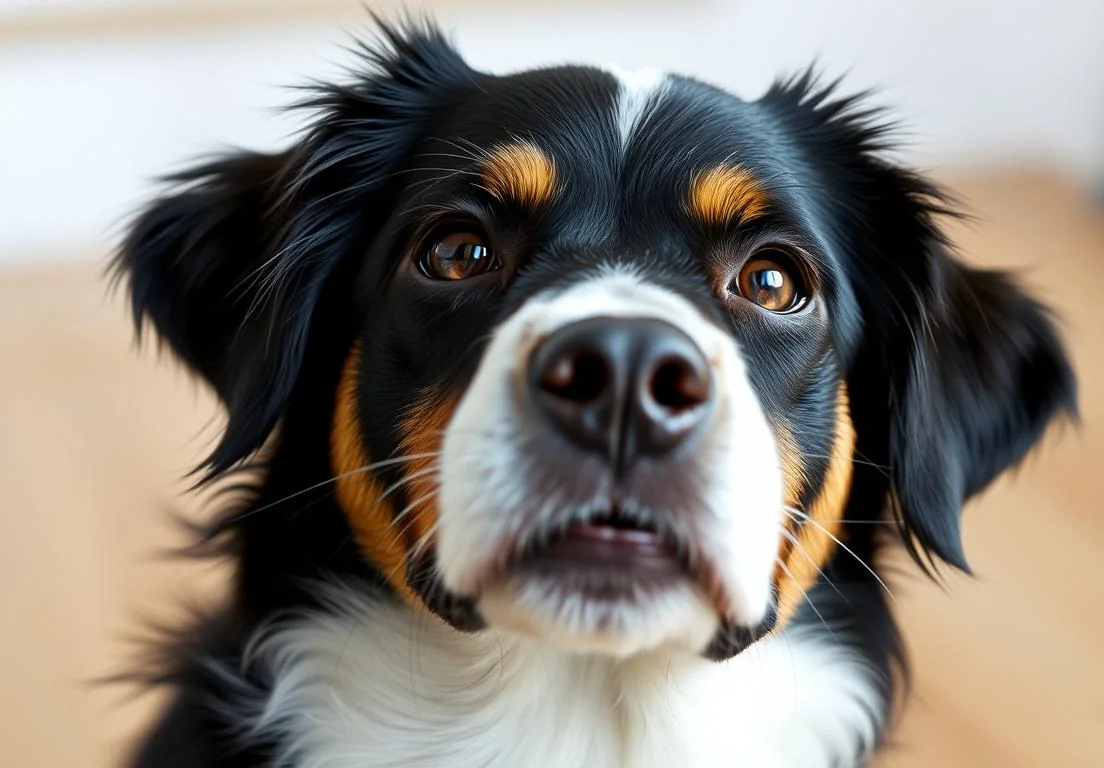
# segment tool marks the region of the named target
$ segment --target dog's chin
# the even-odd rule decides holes
[[[681,574],[645,573],[614,564],[602,569],[586,567],[557,570],[549,564],[537,561],[517,567],[483,590],[478,601],[478,610],[489,626],[534,638],[567,651],[624,658],[655,650],[701,654],[719,629],[719,619],[707,598],[692,580]]]

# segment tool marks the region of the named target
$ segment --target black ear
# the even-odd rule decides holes
[[[321,299],[341,263],[372,238],[394,203],[394,175],[424,135],[436,113],[471,84],[473,74],[435,28],[411,25],[398,29],[382,25],[381,38],[359,49],[365,65],[348,84],[315,86],[302,106],[319,114],[301,142],[283,154],[234,154],[174,177],[175,187],[138,217],[115,259],[116,272],[127,280],[138,330],[147,317],[177,354],[212,385],[227,407],[228,423],[221,440],[205,464],[211,474],[222,472],[261,446],[283,412],[295,387]]]
[[[272,188],[286,158],[279,156],[242,153],[195,168],[172,178],[185,187],[149,206],[133,226],[120,251],[116,265],[128,275],[134,319],[139,332],[147,316],[163,338],[188,365],[207,379],[225,400],[232,394],[242,358],[254,351],[239,332],[245,327],[248,305],[240,299],[247,294],[246,276],[257,268],[272,236],[267,214]]]
[[[942,219],[957,215],[946,194],[933,184],[885,159],[885,151],[894,149],[892,124],[883,120],[881,110],[866,106],[864,94],[836,97],[836,82],[822,88],[811,70],[771,88],[761,103],[784,121],[802,150],[810,186],[820,192],[815,202],[827,242],[839,256],[847,276],[832,307],[836,344],[846,370],[859,454],[878,468],[855,466],[865,480],[853,488],[869,505],[889,500],[912,556],[926,568],[932,556],[968,571],[960,534],[960,512],[964,502],[1025,456],[1055,417],[1076,414],[1075,376],[1047,311],[1005,274],[969,268],[955,258],[939,227]]]
[[[278,309],[263,294],[271,277],[264,268],[275,246],[277,227],[273,203],[280,178],[289,162],[289,156],[240,153],[200,166],[172,178],[177,186],[171,194],[155,202],[137,219],[117,255],[116,266],[129,280],[130,298],[139,334],[146,318],[181,359],[210,383],[228,408],[234,439],[226,445],[235,454],[248,453],[264,439],[294,381],[309,313],[301,312],[290,325],[277,322]],[[213,459],[220,470],[239,457],[227,455]]]
[[[908,338],[898,338],[885,353],[894,373],[890,400],[888,459],[901,519],[910,542],[961,569],[968,570],[961,540],[959,519],[962,503],[1020,460],[1036,444],[1055,415],[1075,412],[1075,380],[1065,353],[1046,310],[1005,274],[968,268],[951,257],[942,246],[929,244],[932,282],[921,294],[920,316],[915,318]]]

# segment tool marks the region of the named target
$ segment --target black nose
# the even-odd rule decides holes
[[[688,443],[705,425],[714,399],[709,365],[701,349],[679,329],[663,321],[651,319],[597,317],[567,325],[544,340],[534,351],[529,362],[529,382],[536,403],[551,425],[576,445],[606,455],[619,474],[641,456],[661,457]]]

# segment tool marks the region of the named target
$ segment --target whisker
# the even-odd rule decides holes
[[[880,576],[860,557],[837,537],[813,518],[800,510],[784,505],[782,511],[793,519],[811,523],[828,536],[841,548],[850,555],[869,572],[894,602],[898,602],[895,596]]]
[[[448,213],[453,209],[448,206],[438,203],[423,203],[425,204],[416,205],[403,209],[401,213],[403,217],[426,211],[441,213]]]
[[[354,539],[354,534],[351,530],[343,539],[340,543],[324,561],[327,567],[331,565],[332,563],[346,546]]]
[[[438,152],[424,152],[416,155],[417,158],[427,157],[445,157],[459,159],[471,162],[472,161],[477,161],[477,158],[471,155],[465,155],[456,153]]]
[[[879,470],[884,476],[889,477],[892,470],[891,466],[880,464],[857,456],[853,456],[848,460],[853,464],[863,466],[867,466]],[[805,458],[809,458],[831,460],[837,457],[824,454],[808,453],[802,450],[798,452],[800,457]],[[726,449],[732,446],[732,441],[722,439],[717,441],[717,449]]]
[[[418,505],[432,499],[437,495],[435,490],[425,494],[409,504],[396,517],[396,521],[401,517],[407,514]],[[399,569],[403,567],[407,564],[408,558],[403,558],[401,562],[386,575],[387,582],[391,582],[394,577],[398,574]],[[400,538],[408,530],[410,522],[397,534]],[[436,523],[429,528],[435,531],[436,527]]]
[[[804,556],[806,560],[816,568],[818,575],[836,591],[846,602],[850,603],[846,596],[842,593],[833,581],[824,573],[823,569],[808,553],[795,534],[784,528],[780,528],[781,534]]]
[[[436,520],[417,541],[411,551],[411,557],[416,559],[421,556],[425,547],[436,534],[438,529],[438,523]]]
[[[433,176],[409,182],[407,186],[412,189],[423,185],[427,185],[427,191],[431,189],[438,184],[458,176],[476,176],[473,172],[461,169],[457,170],[441,175]],[[434,171],[441,171],[444,169],[426,169]]]
[[[384,177],[384,180],[394,178],[399,176],[421,172],[432,172],[448,174],[445,178],[448,178],[454,175],[478,175],[474,170],[461,168],[431,167],[414,167],[404,169],[394,172],[389,175]],[[434,177],[435,180],[442,177]]]
[[[250,509],[227,520],[227,524],[236,523],[251,516],[338,481],[349,477],[414,459],[435,457],[440,455],[440,451],[433,451],[399,456],[371,463],[355,469],[349,470],[258,507]]]
[[[385,499],[392,493],[403,486],[414,481],[437,472],[439,467],[434,466],[425,467],[417,471],[404,476],[381,492],[376,503]]]
[[[398,513],[395,516],[388,526],[389,530],[403,522],[404,518],[412,513],[416,506],[428,500],[433,498],[437,495],[438,489],[433,488],[415,500],[411,502]],[[400,537],[407,532],[408,524],[396,532],[396,535]]]
[[[497,438],[504,438],[512,435],[514,431],[510,428],[481,428],[461,429],[453,425],[448,426],[450,427],[434,430],[435,434],[442,437],[451,432],[456,434],[460,434],[480,437]]]
[[[468,148],[453,141],[441,138],[437,138],[444,143],[452,146],[461,152],[468,151],[473,151],[473,159],[477,159],[475,155],[482,156],[485,160],[493,157],[492,153],[487,149],[479,145],[472,141],[462,137],[457,137],[457,141],[463,142]]]
[[[435,487],[410,503],[397,514],[388,525],[387,530],[390,531],[400,524],[402,525],[395,533],[396,538],[400,539],[405,536],[415,519],[411,513],[419,505],[436,497],[439,489]]]
[[[780,558],[775,558],[777,564],[790,579],[802,594],[803,598],[814,612],[831,635],[835,640],[835,634],[831,627],[817,608],[805,590],[786,565]]]
[[[851,463],[870,467],[888,472],[892,467],[864,459],[851,456]],[[822,454],[807,453],[803,451],[799,453],[802,457],[823,459],[828,460],[835,458],[834,456]]]

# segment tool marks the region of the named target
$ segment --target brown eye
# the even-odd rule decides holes
[[[432,240],[421,257],[421,268],[427,276],[436,279],[454,281],[468,279],[499,268],[484,237],[471,232],[459,231]]]
[[[793,311],[804,305],[808,298],[800,273],[793,265],[791,259],[781,252],[768,250],[756,255],[743,266],[735,282],[736,292],[745,299],[771,312],[782,313]]]

